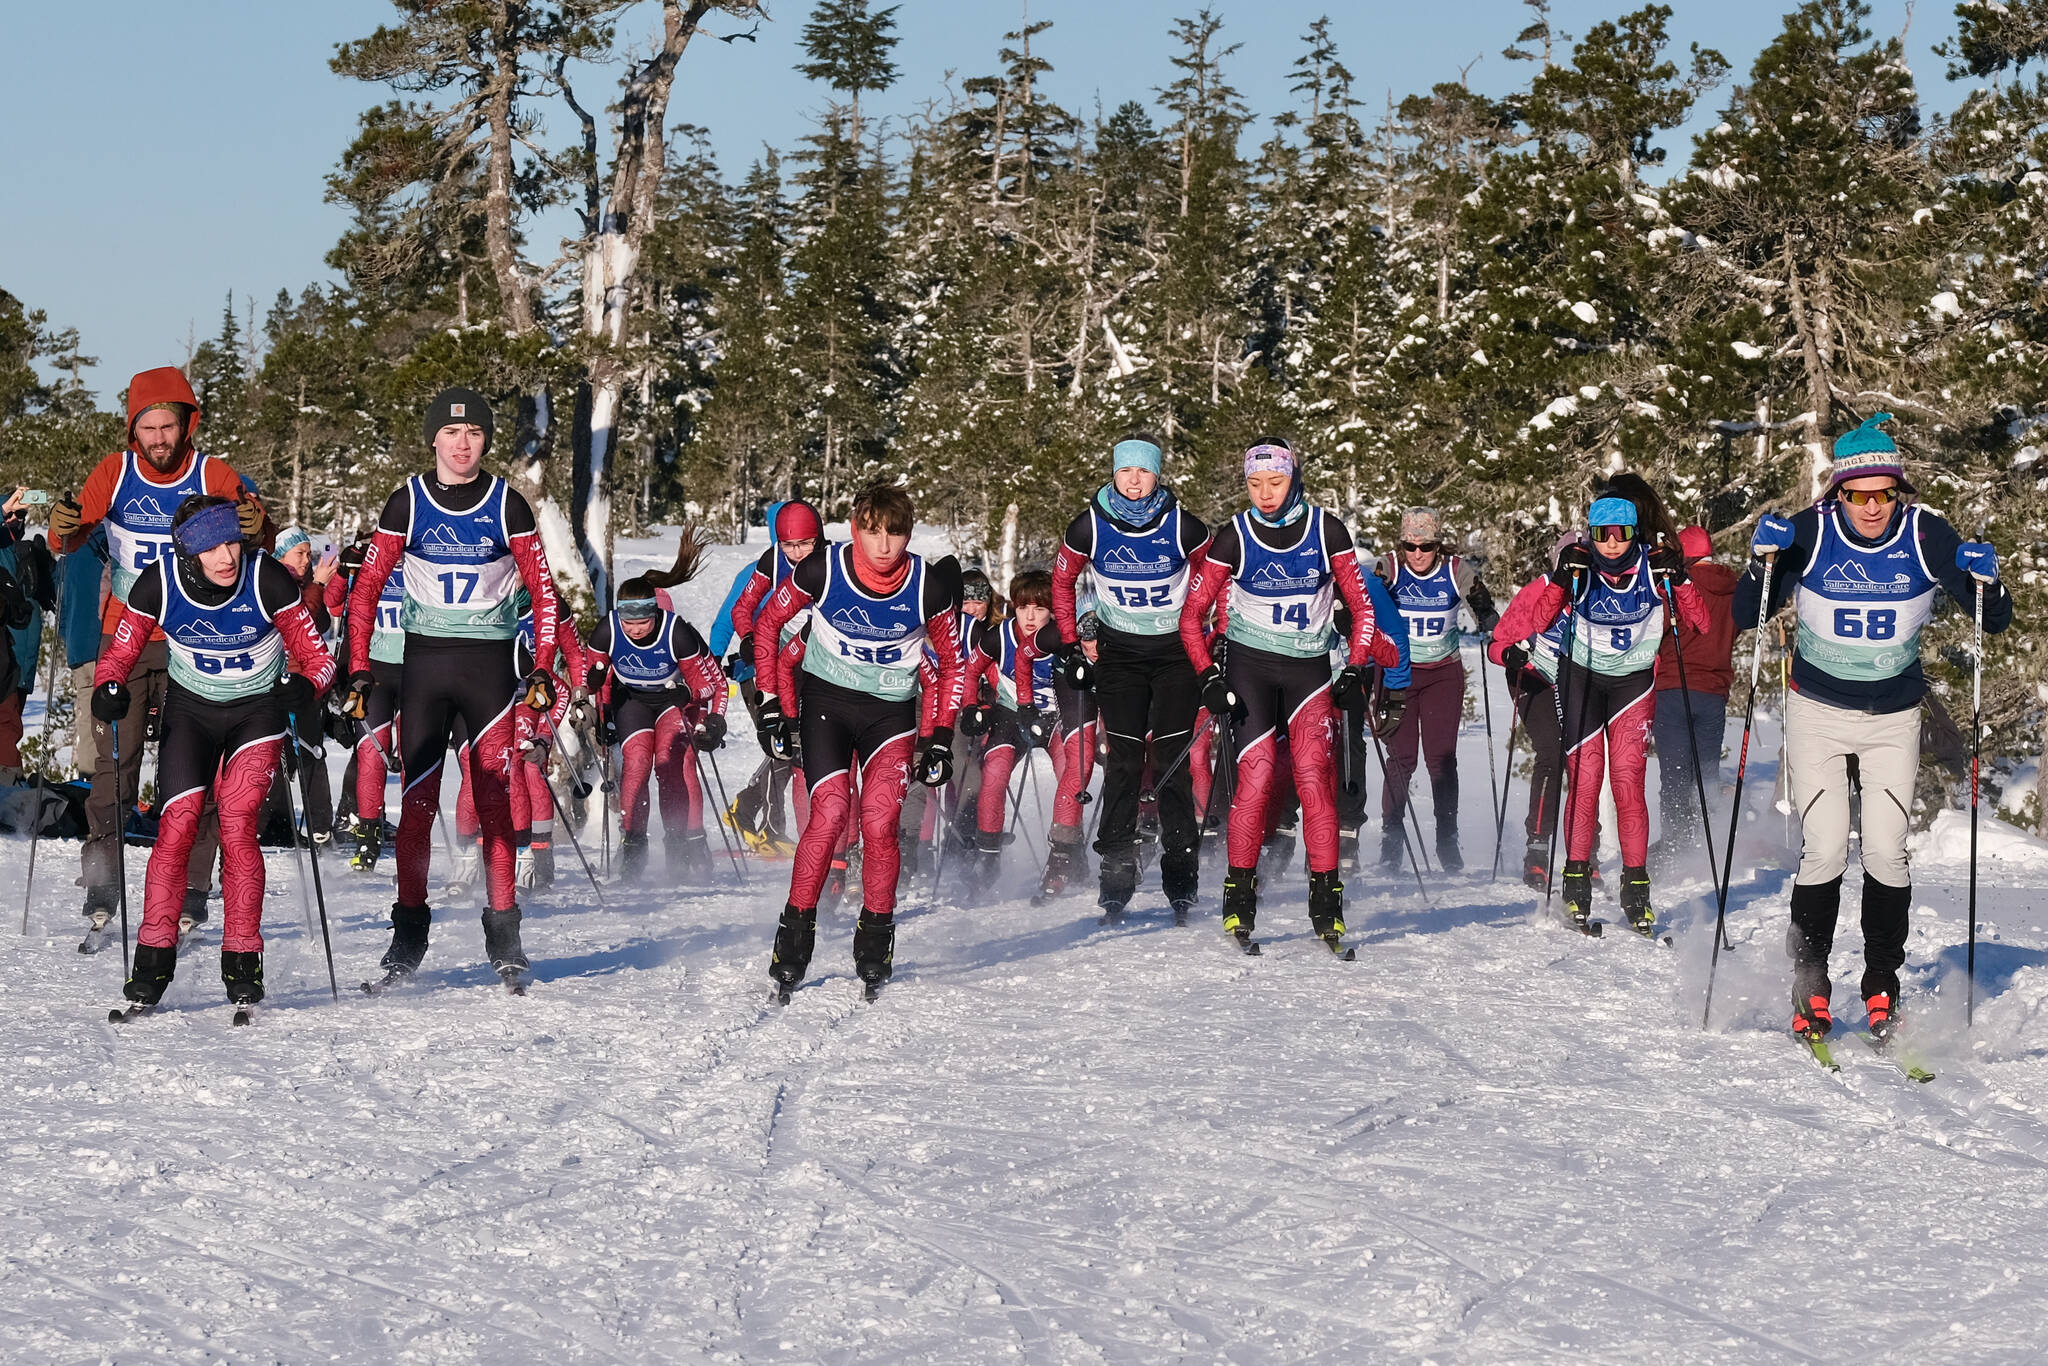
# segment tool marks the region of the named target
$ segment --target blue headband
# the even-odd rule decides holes
[[[188,554],[197,554],[241,538],[240,520],[235,504],[221,503],[203,509],[178,526],[173,534],[178,546]]]
[[[1147,440],[1133,438],[1117,442],[1113,448],[1112,474],[1124,468],[1142,468],[1158,476],[1162,473],[1162,452],[1159,446]]]
[[[1632,500],[1616,497],[1604,497],[1595,501],[1589,514],[1589,526],[1601,526],[1618,525],[1634,527],[1638,524],[1638,511]]]
[[[648,620],[659,616],[661,610],[658,599],[650,597],[646,598],[620,599],[616,605],[616,609],[622,620]]]

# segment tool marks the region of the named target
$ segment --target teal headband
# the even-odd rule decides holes
[[[1162,473],[1163,454],[1159,446],[1147,440],[1134,438],[1120,441],[1113,446],[1112,473],[1128,468],[1142,468],[1158,476]]]

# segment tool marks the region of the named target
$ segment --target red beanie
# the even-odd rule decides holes
[[[1689,561],[1709,558],[1715,553],[1710,535],[1704,528],[1695,525],[1683,528],[1680,533],[1680,547],[1685,558]]]
[[[815,508],[802,500],[794,500],[784,504],[776,515],[774,533],[776,541],[819,539],[822,533],[821,519]]]

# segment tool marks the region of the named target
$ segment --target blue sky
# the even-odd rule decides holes
[[[82,333],[85,349],[103,363],[88,377],[108,403],[134,371],[184,359],[190,338],[214,333],[227,292],[257,298],[259,316],[277,290],[330,277],[321,260],[346,223],[343,212],[323,202],[324,180],[362,110],[388,92],[334,76],[325,66],[335,43],[366,34],[395,13],[386,0],[73,0],[12,7],[0,70],[0,285]],[[1455,77],[1470,62],[1473,85],[1499,93],[1526,81],[1528,68],[1499,56],[1527,15],[1518,0],[1466,0],[1428,5],[1288,0],[1210,0],[1239,50],[1226,69],[1254,110],[1267,117],[1288,107],[1287,75],[1308,22],[1325,12],[1360,95],[1373,104]],[[790,147],[824,105],[823,93],[791,70],[810,0],[772,0],[756,42],[696,42],[684,60],[670,118],[707,127],[728,178],[736,178],[764,144]],[[1152,93],[1172,79],[1168,24],[1198,8],[1196,0],[1032,0],[1029,17],[1055,23],[1036,48],[1053,63],[1052,97],[1082,115]],[[884,116],[905,116],[945,94],[944,81],[992,72],[1003,37],[1024,15],[1018,0],[903,0],[899,13],[901,81],[869,106]],[[1777,29],[1790,0],[1725,0],[1676,6],[1675,37],[1720,48],[1741,74]],[[1951,32],[1947,5],[1924,3],[1908,35],[1908,54],[1930,109],[1947,110],[1960,96],[1928,49]],[[1556,0],[1552,22],[1572,35],[1631,6]],[[1906,24],[1906,0],[1875,0],[1872,27],[1883,35]],[[643,2],[621,29],[644,43],[658,9]],[[578,90],[593,103],[616,76],[589,72]],[[742,26],[714,15],[706,32],[730,33]],[[1691,143],[1682,136],[1669,150],[1682,163]],[[1710,95],[1700,119],[1710,123],[1719,98]]]

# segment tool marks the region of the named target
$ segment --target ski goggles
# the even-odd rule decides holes
[[[1608,524],[1606,525],[1595,525],[1590,528],[1590,534],[1593,541],[1617,541],[1626,542],[1633,539],[1636,528],[1628,525]]]
[[[622,620],[632,621],[653,620],[662,612],[657,598],[645,598],[623,599],[617,602],[615,610]]]
[[[198,554],[241,539],[240,519],[237,509],[233,503],[220,503],[205,508],[178,526],[173,533],[179,548],[189,554]]]
[[[1879,489],[1857,490],[1843,488],[1838,490],[1839,496],[1844,500],[1856,506],[1875,505],[1881,506],[1888,505],[1901,497],[1901,491],[1896,485]]]

